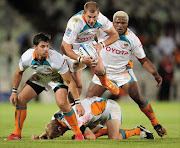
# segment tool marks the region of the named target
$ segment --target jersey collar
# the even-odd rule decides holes
[[[42,60],[38,60],[36,57],[36,50],[34,50],[33,55],[33,59],[39,61],[40,62]],[[49,57],[47,56],[45,59],[47,59]]]

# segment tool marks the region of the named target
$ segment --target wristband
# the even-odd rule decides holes
[[[82,57],[78,57],[77,60],[79,63],[82,63],[83,58]]]
[[[12,87],[14,88],[12,88],[12,93],[17,93],[17,88]]]
[[[103,42],[99,42],[102,48],[106,47],[105,46],[105,43]]]
[[[81,104],[81,102],[79,98],[74,100],[75,104]]]

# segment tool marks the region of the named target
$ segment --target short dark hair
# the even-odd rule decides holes
[[[84,12],[86,13],[88,11],[92,13],[94,13],[96,11],[100,12],[99,11],[99,7],[97,3],[92,1],[85,3],[84,8]]]
[[[37,45],[41,42],[39,41],[50,42],[51,38],[51,35],[41,32],[36,35],[35,36],[33,40],[33,45]]]

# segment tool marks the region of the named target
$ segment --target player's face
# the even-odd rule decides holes
[[[91,27],[94,26],[97,21],[99,13],[100,12],[96,11],[93,13],[92,13],[88,11],[85,13],[86,12],[83,13],[87,24]]]
[[[113,23],[114,27],[118,33],[118,34],[122,35],[126,30],[128,25],[128,21],[127,21],[126,17],[122,16],[119,16],[115,17],[115,18]]]
[[[40,42],[36,47],[36,45],[34,46],[36,50],[36,55],[37,53],[38,58],[42,58],[42,59],[47,57],[49,52],[50,45],[49,42],[45,42],[41,41]]]

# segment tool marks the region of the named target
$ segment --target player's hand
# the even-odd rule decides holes
[[[162,77],[158,74],[157,73],[154,77],[157,82],[157,86],[159,87],[162,83]]]
[[[91,64],[94,60],[92,56],[86,56],[82,59],[82,63],[86,64],[86,65],[90,66]]]
[[[81,104],[77,104],[75,110],[76,108],[76,111],[79,116],[79,117],[84,115],[85,113],[85,111],[82,105]]]
[[[102,46],[100,44],[100,43],[94,45],[93,46],[96,50],[99,56],[100,50],[101,52]]]
[[[10,103],[14,106],[18,105],[17,104],[18,97],[17,93],[12,93],[10,97]]]
[[[92,60],[95,60],[91,62],[90,66],[95,67],[97,66],[98,59],[97,61],[98,57],[97,57]]]
[[[34,140],[40,139],[39,136],[35,135],[33,135],[32,134],[31,139]]]

